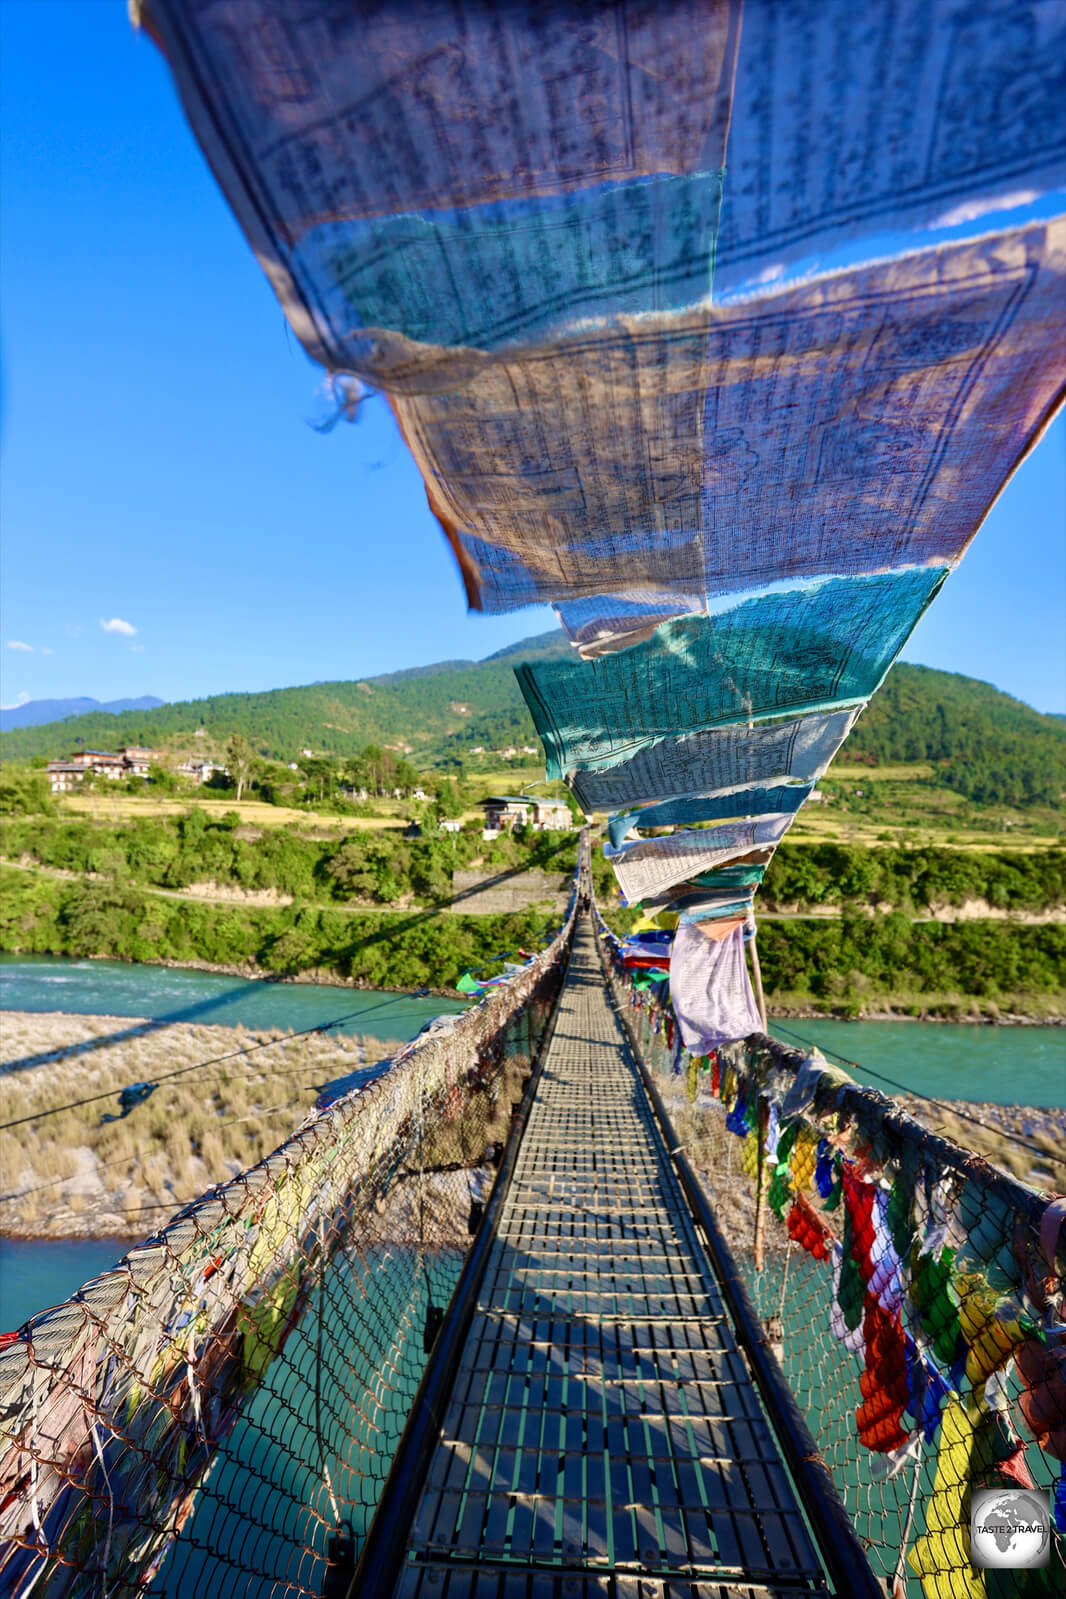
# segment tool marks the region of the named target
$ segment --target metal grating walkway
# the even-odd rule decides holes
[[[602,1595],[607,1599],[785,1599],[828,1594],[825,1577],[616,1018],[609,1005],[593,934],[582,918],[557,1020],[454,1388],[419,1506],[396,1595],[408,1599],[550,1599]]]

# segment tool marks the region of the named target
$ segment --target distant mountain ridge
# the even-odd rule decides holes
[[[123,698],[108,702],[100,702],[90,697],[30,700],[16,706],[0,708],[0,732],[57,722],[68,718],[97,713],[117,714],[128,711],[144,711],[161,707],[166,702],[154,696],[147,695],[134,698]]]
[[[374,743],[404,750],[416,764],[429,765],[481,746],[490,751],[539,744],[511,668],[522,659],[567,656],[572,651],[561,629],[523,640],[482,660],[442,662],[359,680],[327,682],[255,693],[232,693],[111,714],[102,708],[63,722],[20,727],[0,735],[0,753],[9,758],[55,757],[82,743],[145,744],[178,752],[218,753],[233,733],[244,735],[262,755],[289,762],[304,748],[344,757]],[[973,678],[897,663],[840,754],[843,761],[928,762],[937,768],[937,781],[980,802],[1058,805],[1066,782],[1066,725]]]

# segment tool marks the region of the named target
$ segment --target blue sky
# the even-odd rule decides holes
[[[2,0],[0,11],[3,345],[3,584],[0,596],[1,700],[85,694],[104,699],[152,692],[166,699],[365,675],[451,657],[479,657],[555,623],[545,607],[493,618],[468,615],[455,568],[383,400],[370,401],[357,425],[319,435],[306,421],[325,412],[319,374],[300,349],[185,126],[161,56],[128,25],[124,0]],[[981,677],[1045,710],[1066,710],[1066,420],[1061,418],[1003,495],[968,556],[914,634],[903,658]]]

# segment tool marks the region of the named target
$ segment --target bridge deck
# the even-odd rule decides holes
[[[609,1005],[591,930],[583,918],[557,1020],[438,1446],[433,1455],[396,1594],[404,1599],[505,1599],[603,1595],[621,1599],[765,1599],[827,1594],[825,1577],[615,1015]]]

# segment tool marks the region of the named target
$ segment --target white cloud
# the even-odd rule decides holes
[[[119,634],[132,637],[137,631],[136,627],[127,621],[117,617],[114,617],[108,620],[100,619],[100,626],[105,632]]]
[[[29,694],[24,691],[19,693],[16,700],[12,703],[7,705],[0,705],[0,709],[5,710],[14,709],[28,702],[30,697]]]
[[[133,644],[129,647],[132,653],[143,653],[144,649],[143,644]]]
[[[54,654],[54,650],[50,647],[41,647],[40,653],[45,656],[50,656]]]
[[[12,650],[29,653],[33,653],[33,646],[20,640],[8,640],[7,647]]]

